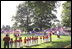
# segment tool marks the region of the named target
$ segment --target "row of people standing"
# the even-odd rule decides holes
[[[48,42],[50,37],[47,35],[45,36],[39,36],[33,37],[34,36],[30,37],[25,38],[27,37],[24,38],[24,42],[25,46],[30,46],[40,44],[46,42]]]
[[[27,46],[35,45],[38,44],[38,40],[40,38],[41,41],[42,41],[42,38],[44,42],[48,41],[48,36],[40,36],[38,37],[38,36],[34,37],[32,36],[32,37],[26,37],[22,40],[22,38],[21,37],[18,40],[17,37],[15,37],[15,40],[13,40],[13,38],[10,38],[7,34],[6,37],[5,36],[3,40],[4,40],[4,48],[6,48],[6,45],[8,48],[13,48],[13,44],[15,46],[15,48],[23,46],[23,41],[25,46],[26,45]],[[42,43],[42,42],[41,43]]]

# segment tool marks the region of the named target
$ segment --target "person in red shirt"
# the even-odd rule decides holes
[[[43,42],[45,42],[46,38],[47,37],[43,36]]]
[[[46,37],[48,43],[48,34]]]
[[[29,47],[32,43],[31,42],[31,37],[29,37]]]
[[[43,37],[43,41],[45,39],[44,35]]]
[[[42,39],[42,36],[40,36],[40,39]]]
[[[34,43],[36,46],[36,42],[37,38],[35,36],[34,38]]]
[[[11,49],[13,45],[13,39],[11,37],[10,44]]]
[[[40,36],[41,44],[42,42],[42,36]]]
[[[27,37],[27,47],[29,44],[29,37]]]
[[[35,45],[35,37],[32,36],[32,45]]]
[[[38,35],[36,38],[36,44],[38,44]]]
[[[6,37],[3,38],[4,44],[4,48],[6,48],[6,45],[9,49],[9,44],[10,38],[8,34],[7,33]]]
[[[22,38],[20,36],[18,43],[19,41],[19,47],[21,47],[22,43]]]
[[[32,37],[32,45],[35,45],[35,37]]]
[[[49,41],[48,40],[48,35],[46,35],[45,38],[45,42]]]
[[[52,40],[52,32],[49,33],[50,37],[50,43]]]
[[[25,36],[24,41],[25,45],[26,44],[26,40],[27,41]]]
[[[14,42],[15,42],[15,48],[17,48],[17,41],[18,43],[17,36]]]
[[[34,42],[34,37],[32,35],[32,45]]]

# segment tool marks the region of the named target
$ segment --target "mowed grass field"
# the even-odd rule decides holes
[[[56,35],[52,35],[52,42],[50,42],[39,44],[35,46],[27,47],[23,46],[22,48],[64,48],[66,46],[71,44],[71,36],[61,36],[61,38],[59,40]],[[4,45],[3,39],[5,35],[6,34],[1,34],[1,48],[4,48],[3,43]],[[22,38],[23,40],[26,36],[27,37],[31,35],[23,35]],[[10,37],[14,39],[15,39],[13,35],[14,34],[10,34]],[[40,43],[41,42],[40,38],[38,42]],[[14,44],[13,47],[14,49]],[[23,43],[24,45],[24,42]]]

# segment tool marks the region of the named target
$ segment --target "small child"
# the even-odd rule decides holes
[[[31,39],[31,37],[29,37],[29,46],[32,44]]]
[[[22,38],[20,36],[18,43],[19,41],[19,47],[21,47],[22,43]]]
[[[48,38],[47,36],[43,37],[46,39],[43,41],[47,42]]]
[[[48,42],[48,34],[46,37],[46,42]]]
[[[34,36],[34,42],[36,46],[36,44],[37,38],[35,37]]]
[[[42,36],[40,36],[41,44],[42,42]]]
[[[24,44],[28,43],[27,42],[26,36],[24,39]]]
[[[43,36],[43,42],[45,42],[45,36]]]
[[[17,36],[14,42],[15,42],[15,48],[17,48],[17,41],[18,43]]]
[[[10,48],[12,48],[13,44],[13,39],[11,37],[10,44]]]
[[[27,46],[29,46],[29,36],[27,39]]]
[[[32,35],[32,46],[34,42],[34,37]]]
[[[36,44],[38,44],[38,35],[36,38]]]

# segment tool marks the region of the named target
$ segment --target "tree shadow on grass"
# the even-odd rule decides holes
[[[24,47],[28,48],[32,48],[34,46],[35,47],[40,45],[38,43],[37,45],[27,46]]]
[[[63,48],[68,45],[71,44],[71,41],[54,41],[50,43],[53,45],[51,46],[46,46],[46,48]]]
[[[30,48],[35,47],[36,49],[37,46],[41,46],[39,47],[43,46],[45,48],[63,48],[68,45],[71,44],[71,41],[54,41],[50,42],[46,42],[41,44],[30,46],[25,46],[26,48]]]

